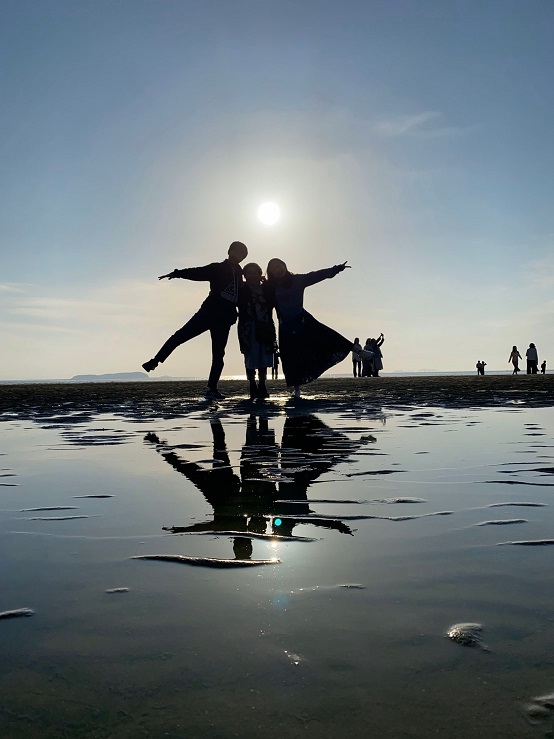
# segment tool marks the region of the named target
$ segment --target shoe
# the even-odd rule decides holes
[[[269,398],[270,394],[265,385],[260,385],[258,389],[258,392],[257,397],[261,399]]]
[[[142,364],[143,369],[147,372],[150,372],[156,369],[159,363],[156,359],[153,358]]]
[[[205,395],[205,399],[212,400],[221,400],[225,398],[225,396],[216,389],[207,388]]]
[[[296,387],[292,395],[292,397],[297,399],[300,398],[301,398],[301,391],[299,387]]]

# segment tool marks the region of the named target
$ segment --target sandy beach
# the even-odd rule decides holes
[[[489,407],[516,404],[526,407],[546,407],[554,404],[554,374],[509,376],[491,375],[483,377],[462,375],[458,376],[354,378],[322,378],[302,388],[304,398],[297,402],[299,408],[310,406],[344,408],[350,406],[396,407],[406,405],[432,405],[448,407]],[[179,413],[186,407],[206,406],[204,381],[179,381],[157,382],[152,380],[147,382],[123,383],[29,384],[0,385],[0,413],[35,416],[73,412],[114,412],[136,416]],[[246,380],[223,380],[219,386],[226,399],[219,405],[229,408],[239,405],[249,409],[253,404],[248,400]],[[271,407],[274,402],[281,403],[289,399],[290,393],[282,380],[267,382],[272,397],[267,401],[256,401],[255,407]]]

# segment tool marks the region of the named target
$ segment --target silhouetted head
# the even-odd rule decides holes
[[[238,264],[245,259],[248,253],[248,250],[245,244],[239,241],[233,241],[229,247],[228,252],[228,257],[231,262],[235,264]]]
[[[529,348],[535,348],[535,344],[534,343],[530,343],[529,346]]]
[[[277,258],[273,258],[268,262],[267,269],[267,273],[268,279],[273,280],[279,280],[283,278],[288,274],[288,270],[287,266],[285,262]]]
[[[251,539],[240,537],[235,537],[233,541],[233,551],[236,559],[250,559],[252,556],[253,548]]]
[[[262,268],[256,263],[249,263],[243,267],[243,273],[246,283],[252,285],[259,285],[262,281],[263,277],[262,272]]]
[[[359,337],[356,337],[354,340],[354,344],[360,343],[359,342]]]
[[[518,350],[517,351],[517,346],[514,345],[512,351],[517,352]]]

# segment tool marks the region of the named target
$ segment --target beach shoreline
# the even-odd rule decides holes
[[[267,381],[271,397],[266,401],[249,401],[247,383],[241,380],[224,380],[220,382],[220,391],[227,397],[216,405],[223,408],[268,410],[287,401],[314,410],[326,408],[424,406],[455,407],[496,407],[500,406],[547,407],[554,405],[554,375],[486,376],[426,376],[363,378],[321,378],[303,388],[303,399],[290,401],[290,392],[283,380]],[[156,416],[200,407],[209,404],[204,398],[205,381],[153,381],[147,382],[118,382],[67,384],[24,384],[0,386],[0,413],[5,418],[62,415],[79,412],[96,413],[116,412],[123,415]]]

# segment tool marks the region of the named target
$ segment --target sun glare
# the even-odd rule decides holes
[[[280,216],[280,210],[277,204],[273,202],[266,202],[259,206],[257,215],[259,219],[263,224],[268,225],[273,225],[279,220]]]

